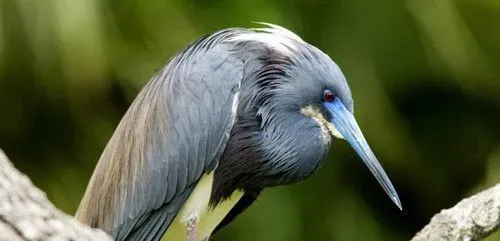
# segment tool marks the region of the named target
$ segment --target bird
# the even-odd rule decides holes
[[[75,216],[77,220],[94,228],[102,229],[118,241],[147,241],[168,240],[206,241],[213,234],[230,223],[253,203],[265,188],[297,183],[311,176],[325,160],[333,140],[346,140],[373,174],[393,202],[401,209],[401,202],[390,180],[367,143],[354,117],[354,103],[350,88],[339,66],[326,54],[283,26],[266,23],[258,23],[260,27],[252,28],[233,27],[216,31],[199,38],[180,51],[158,70],[138,94],[124,115],[100,157],[88,184]]]

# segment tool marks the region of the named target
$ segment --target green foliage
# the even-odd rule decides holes
[[[379,1],[343,0],[288,1],[170,0],[0,0],[0,145],[20,169],[42,188],[59,208],[71,214],[75,211],[97,159],[121,117],[139,90],[163,63],[197,37],[218,29],[237,26],[252,27],[251,21],[271,22],[289,28],[330,55],[341,67],[349,80],[356,102],[356,115],[368,141],[386,169],[401,197],[404,211],[400,213],[345,142],[335,142],[328,160],[318,173],[308,180],[296,185],[267,190],[251,208],[217,236],[214,240],[405,240],[422,227],[435,212],[453,205],[462,198],[480,189],[500,181],[500,79],[500,4],[493,0],[383,0]]]

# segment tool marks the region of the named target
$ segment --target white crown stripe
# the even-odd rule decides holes
[[[291,54],[290,49],[297,50],[296,41],[303,42],[303,40],[298,36],[296,34],[285,28],[274,24],[259,22],[254,22],[256,23],[268,26],[267,28],[251,28],[252,32],[248,33],[240,34],[232,38],[233,41],[256,41],[261,42],[268,45],[273,48],[283,53],[287,54]]]

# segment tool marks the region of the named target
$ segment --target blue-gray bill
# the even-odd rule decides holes
[[[332,124],[338,131],[350,144],[360,157],[392,200],[402,211],[402,206],[399,198],[390,180],[372,151],[365,139],[353,115],[342,103],[338,97],[332,102],[325,102],[324,105],[332,113]]]

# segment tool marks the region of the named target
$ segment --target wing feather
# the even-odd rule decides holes
[[[159,240],[192,191],[194,186],[204,172],[209,172],[215,167],[227,141],[236,114],[231,110],[242,79],[243,62],[230,52],[235,45],[226,39],[245,30],[237,29],[228,29],[200,39],[175,57],[158,73],[150,81],[139,94],[121,121],[105,149],[96,167],[76,215],[78,220],[93,227],[102,229],[114,236],[116,240]]]

